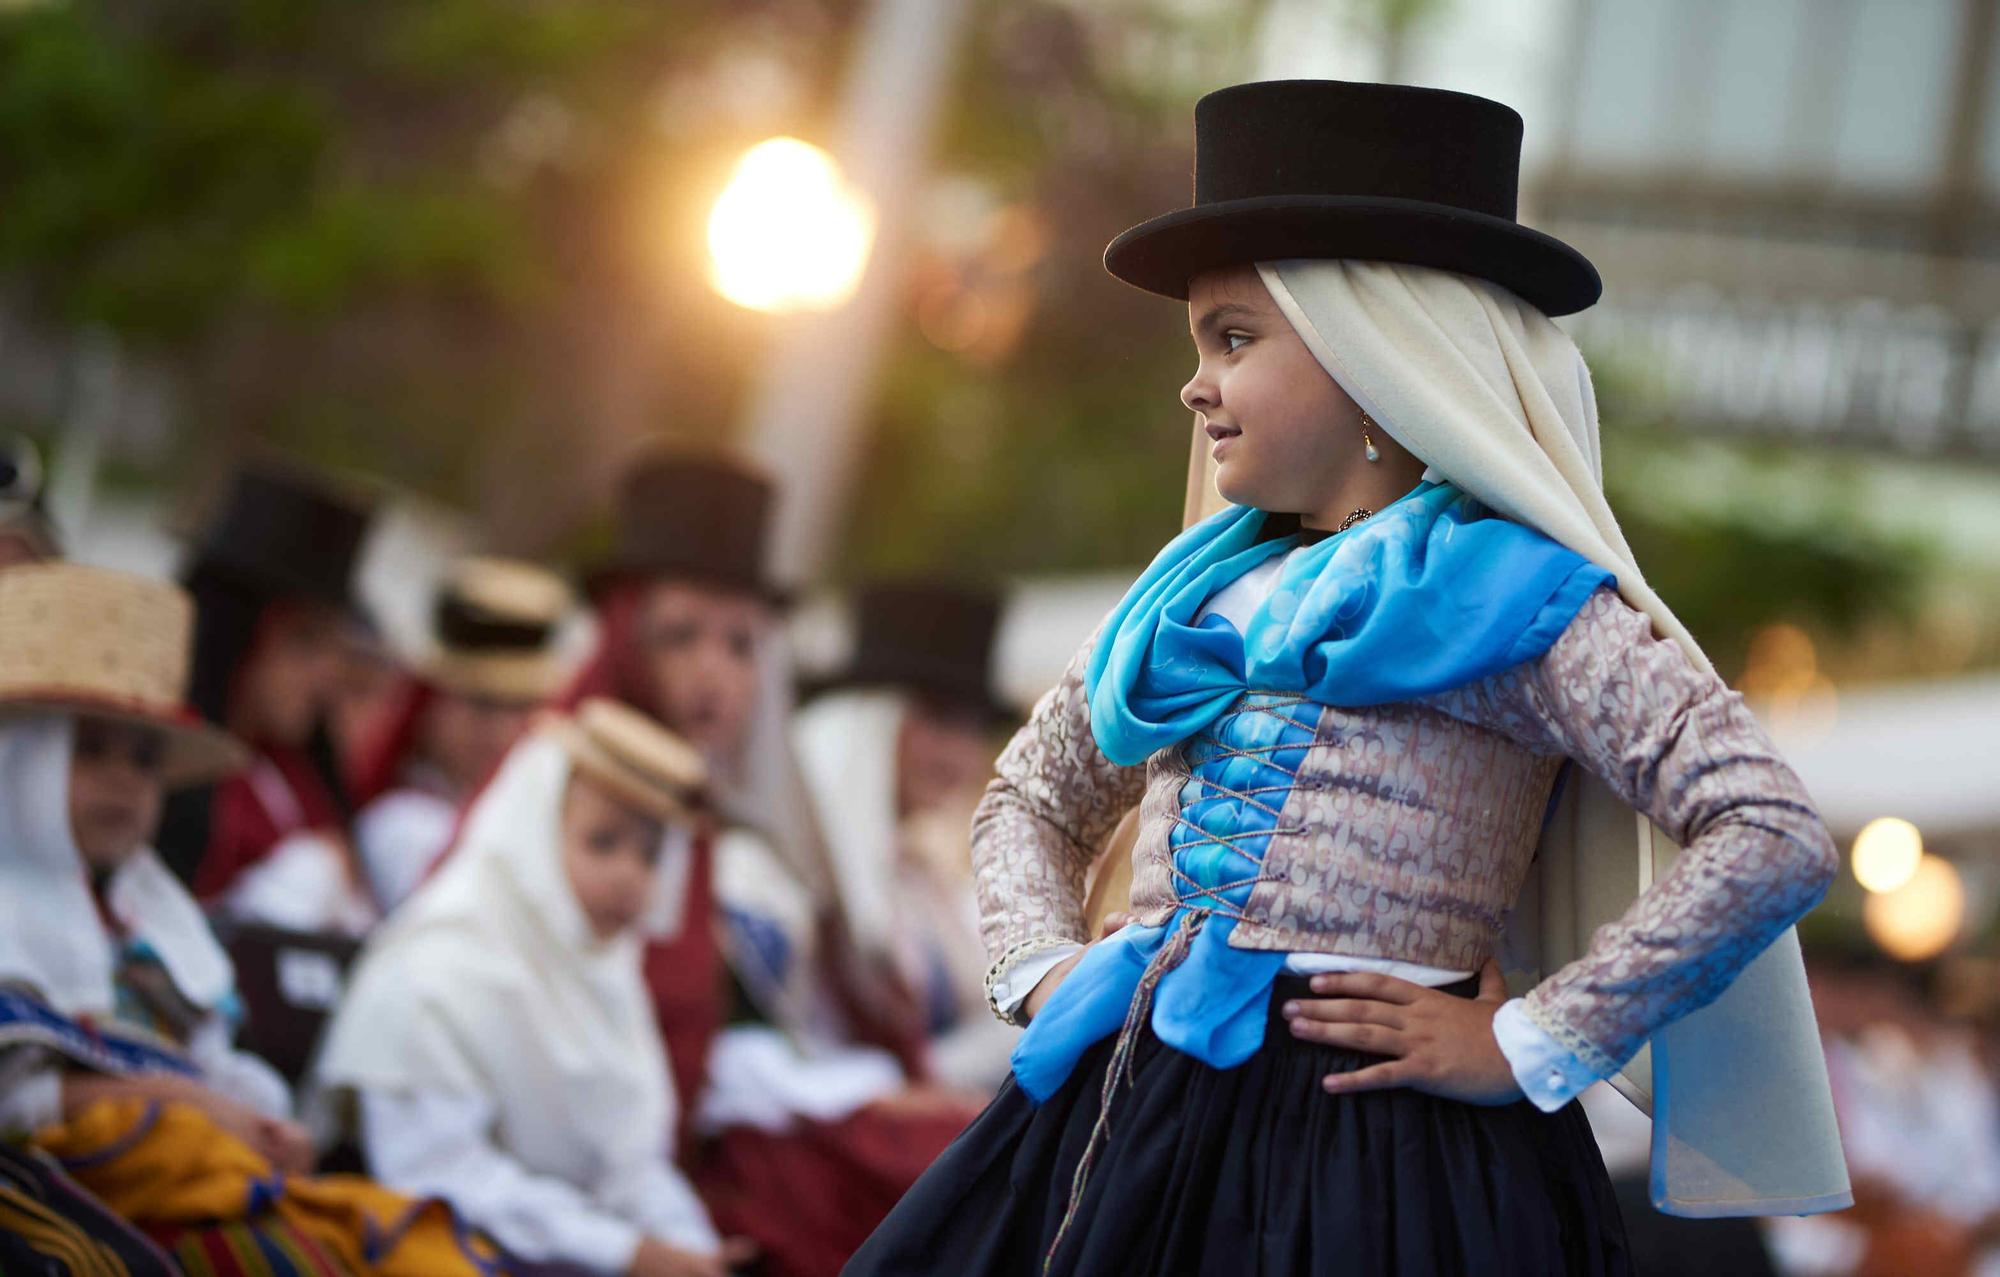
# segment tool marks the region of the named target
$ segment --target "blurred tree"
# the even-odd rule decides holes
[[[852,7],[849,3],[590,0],[79,0],[0,10],[0,182],[10,210],[0,229],[0,275],[29,319],[49,330],[109,332],[130,349],[161,354],[177,378],[181,456],[211,468],[253,444],[273,445],[333,466],[390,476],[438,497],[482,507],[500,543],[537,549],[562,532],[639,433],[671,425],[712,434],[728,418],[756,333],[707,292],[701,272],[700,204],[721,163],[744,139],[781,126],[809,132]]]

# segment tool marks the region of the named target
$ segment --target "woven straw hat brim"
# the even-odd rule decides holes
[[[0,696],[0,718],[52,711],[95,717],[159,730],[167,743],[162,778],[167,789],[180,789],[214,782],[245,769],[251,759],[248,749],[231,734],[202,720],[75,689],[55,688],[39,691],[12,688]]]
[[[434,654],[420,669],[423,677],[437,686],[454,694],[532,707],[552,698],[560,691],[568,675],[567,663],[548,653],[505,654],[476,654],[446,651]]]
[[[634,767],[608,750],[573,720],[565,718],[556,721],[551,727],[570,754],[576,769],[620,798],[652,816],[667,823],[682,823],[693,819],[695,794],[679,791],[664,781]]]
[[[1318,195],[1272,195],[1200,204],[1155,217],[1120,234],[1106,249],[1104,263],[1110,274],[1141,289],[1178,300],[1187,300],[1189,279],[1205,271],[1260,261],[1341,258],[1392,261],[1453,271],[1498,283],[1553,317],[1573,313],[1593,305],[1603,291],[1598,271],[1580,252],[1552,236],[1498,217],[1426,201],[1395,198]]]

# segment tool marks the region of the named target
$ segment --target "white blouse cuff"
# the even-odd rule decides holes
[[[1004,1015],[1012,1017],[1047,973],[1084,946],[1072,943],[1039,950],[1006,970],[992,984],[991,992],[995,1008]]]
[[[1504,1003],[1494,1015],[1493,1028],[1495,1038],[1526,1098],[1543,1112],[1555,1112],[1601,1078],[1591,1067],[1556,1041],[1527,1015],[1521,998],[1513,998]]]

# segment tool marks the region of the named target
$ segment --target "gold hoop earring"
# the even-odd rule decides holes
[[[1369,427],[1375,424],[1364,410],[1360,418],[1365,448],[1364,456],[1367,461],[1377,463],[1380,459],[1380,452],[1373,442],[1369,432]]]

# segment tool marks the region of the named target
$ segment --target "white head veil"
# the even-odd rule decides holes
[[[1438,269],[1382,262],[1318,259],[1257,264],[1270,295],[1331,377],[1397,441],[1443,476],[1505,517],[1533,527],[1616,575],[1619,593],[1702,672],[1713,668],[1687,630],[1645,582],[1605,499],[1595,400],[1586,364],[1572,340],[1543,313],[1497,285]],[[1684,1215],[1791,1213],[1837,1208],[1851,1199],[1796,934],[1789,931],[1749,966],[1720,999],[1660,1032],[1614,1079],[1620,1091],[1654,1116],[1653,1197],[1660,1208]],[[1666,866],[1676,850],[1664,834],[1588,773],[1578,773],[1550,822],[1513,915],[1501,959],[1516,986],[1530,985],[1585,952],[1594,929],[1619,917]],[[1192,516],[1219,507],[1211,472],[1189,481]]]
[[[69,825],[68,794],[74,735],[73,714],[50,711],[12,717],[0,724],[0,980],[26,983],[63,1015],[108,1014],[115,1009],[113,941],[105,929]],[[129,934],[148,943],[183,998],[204,1010],[216,1010],[234,989],[234,970],[197,904],[150,848],[140,848],[105,883],[105,906]]]
[[[642,974],[638,928],[607,941],[596,937],[560,863],[560,818],[573,763],[559,737],[544,728],[518,742],[471,808],[452,854],[370,941],[328,1037],[316,1074],[323,1087],[475,1095],[495,1103],[510,1151],[532,1170],[582,1183],[593,1167],[636,1164],[659,1155],[675,1118],[673,1086]]]

